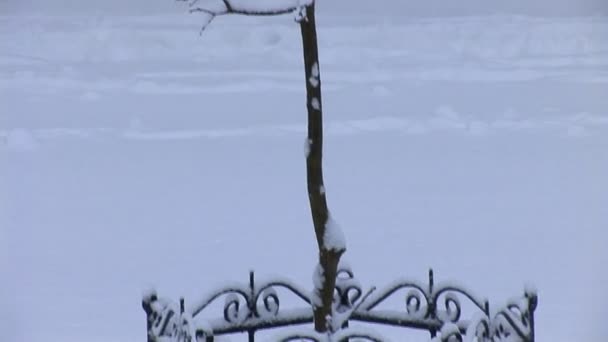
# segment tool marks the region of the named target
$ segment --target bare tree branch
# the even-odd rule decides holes
[[[299,13],[302,8],[313,3],[313,0],[296,0],[286,1],[285,5],[281,7],[271,8],[261,8],[242,6],[240,8],[238,3],[236,5],[229,0],[208,1],[194,0],[175,0],[183,2],[189,1],[190,13],[202,13],[207,15],[207,19],[203,25],[200,31],[201,34],[213,20],[217,16],[230,14],[234,14],[250,16],[271,16],[282,15],[296,12]]]
[[[208,14],[212,16],[215,16],[219,14],[217,13],[212,11],[204,8],[192,8],[194,9],[190,9],[190,13],[200,12]]]
[[[232,7],[229,1],[227,0],[223,0],[223,2],[229,12],[230,11],[232,10]]]
[[[209,10],[202,8],[192,8],[194,9],[190,9],[190,13],[201,12],[205,14],[207,14],[207,19],[201,27],[199,34],[202,35],[202,34],[209,24],[210,24],[217,14]]]

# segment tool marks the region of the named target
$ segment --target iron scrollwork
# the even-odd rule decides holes
[[[487,316],[490,316],[489,308],[489,304],[487,300],[483,300],[478,298],[473,295],[463,287],[451,284],[440,286],[432,293],[432,302],[436,304],[435,309],[437,310],[435,314],[438,319],[443,323],[449,322],[454,323],[458,323],[460,320],[462,312],[462,305],[460,301],[461,296],[467,299],[472,303],[474,307]],[[439,310],[438,303],[442,303],[443,310]]]
[[[506,340],[515,335],[523,341],[534,341],[535,337],[534,324],[534,312],[537,306],[538,302],[537,294],[533,291],[526,291],[524,298],[517,300],[512,300],[494,316],[493,322],[493,336],[496,336],[496,341],[501,341]]]
[[[363,322],[424,330],[429,332],[433,341],[443,342],[462,341],[492,342],[511,341],[534,342],[534,314],[538,301],[536,292],[527,290],[523,298],[511,301],[491,318],[488,301],[477,297],[463,287],[452,284],[435,286],[433,272],[429,271],[429,280],[427,284],[405,279],[394,282],[376,293],[363,295],[363,288],[349,267],[341,266],[337,277],[334,299],[334,309],[339,316],[346,317],[339,327],[331,332],[341,336],[339,342],[353,337],[365,341],[385,341],[371,332],[346,329],[349,321]],[[152,294],[144,297],[143,306],[148,318],[148,341],[157,341],[159,337],[172,337],[174,341],[213,341],[213,336],[242,332],[249,333],[251,342],[256,331],[273,328],[311,323],[313,319],[310,295],[306,291],[286,279],[275,279],[256,284],[254,274],[250,273],[249,283],[221,288],[205,296],[203,300],[187,310],[182,299],[177,306]],[[208,308],[223,297],[223,319],[207,321],[199,319]],[[314,342],[327,341],[327,336],[304,332],[285,336],[280,341],[305,341]],[[296,297],[302,304],[301,308],[286,310],[282,309],[279,291],[286,292]],[[382,309],[383,304],[397,298],[401,292],[403,309]],[[467,301],[467,308],[473,308],[472,318],[464,319],[463,299]]]
[[[339,334],[333,335],[326,335],[313,332],[294,333],[281,337],[276,340],[278,342],[317,342],[340,341],[347,341],[350,339],[363,342],[382,342],[386,341],[384,338],[371,332],[353,331],[346,329]]]

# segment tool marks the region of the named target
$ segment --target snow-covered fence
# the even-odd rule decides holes
[[[428,331],[432,342],[448,342],[463,341],[488,342],[508,341],[534,342],[534,314],[537,304],[537,296],[534,290],[526,289],[522,297],[510,302],[499,310],[491,311],[489,302],[474,295],[465,288],[451,283],[435,284],[433,270],[429,270],[429,278],[426,284],[406,279],[400,279],[377,291],[364,293],[364,289],[348,267],[341,267],[337,280],[334,299],[334,321],[327,334],[315,333],[312,327],[313,315],[310,292],[285,279],[274,279],[258,282],[251,271],[248,283],[225,286],[210,293],[187,309],[183,298],[177,303],[160,297],[153,292],[144,296],[142,304],[147,316],[148,342],[213,342],[217,336],[241,333],[246,333],[250,342],[255,341],[256,332],[282,327],[309,328],[304,330],[284,329],[283,333],[274,337],[272,341],[300,341],[319,342],[356,340],[361,341],[388,341],[371,329],[349,328],[349,322],[359,322],[371,325],[383,325]],[[298,307],[281,308],[278,291],[287,292],[302,304]],[[201,319],[209,316],[208,308],[224,299],[223,316],[210,319]],[[383,308],[396,298],[405,299],[405,309]],[[465,310],[471,313],[467,318],[462,318]]]

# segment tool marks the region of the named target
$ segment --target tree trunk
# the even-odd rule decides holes
[[[312,217],[319,250],[319,284],[315,284],[315,290],[313,304],[315,330],[319,332],[326,332],[329,326],[328,319],[332,313],[332,304],[337,272],[338,262],[345,249],[328,248],[325,242],[325,233],[329,215],[323,180],[322,163],[323,127],[320,73],[315,18],[315,7],[314,3],[306,8],[306,17],[300,22],[303,48],[307,98],[308,126],[308,152],[306,160],[308,193]]]

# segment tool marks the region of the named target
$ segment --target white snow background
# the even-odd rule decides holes
[[[7,1],[0,17],[0,341],[121,342],[145,340],[145,317],[140,305],[142,292],[153,287],[166,296],[194,301],[224,281],[247,281],[247,271],[254,268],[260,277],[278,274],[311,288],[316,248],[306,195],[304,150],[306,118],[299,29],[290,16],[278,18],[219,17],[199,37],[200,19],[170,1],[171,13],[138,14],[137,7],[119,15],[106,9],[48,14],[30,1],[30,8]],[[330,210],[345,233],[348,249],[346,256],[362,284],[382,286],[399,277],[426,279],[427,268],[434,267],[437,280],[458,280],[497,307],[511,297],[523,294],[524,285],[531,282],[540,290],[536,322],[538,342],[607,341],[608,289],[608,24],[607,16],[535,17],[510,14],[436,18],[401,15],[381,6],[368,14],[319,7],[318,23],[325,122],[325,178]],[[390,337],[426,342],[429,336],[377,328]]]

